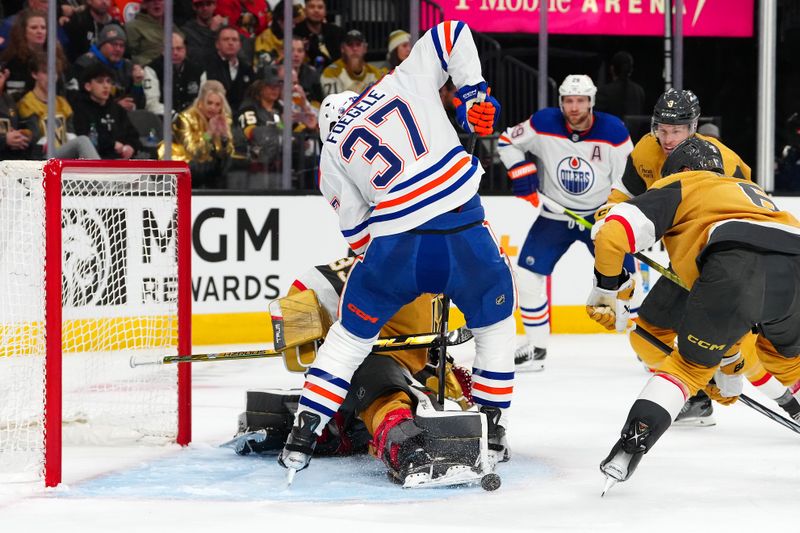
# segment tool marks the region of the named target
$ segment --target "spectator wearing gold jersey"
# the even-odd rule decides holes
[[[363,34],[357,30],[349,30],[345,36],[341,46],[341,57],[323,70],[321,80],[324,96],[349,91],[360,93],[368,86],[378,81],[386,73],[385,69],[377,68],[365,61],[368,45]]]
[[[43,54],[34,54],[29,63],[29,69],[35,83],[33,89],[25,94],[18,104],[18,110],[21,121],[27,121],[34,127],[33,138],[39,140],[33,154],[43,159],[47,152],[46,140],[48,111],[47,94],[48,73],[47,68],[47,57]],[[69,158],[100,159],[98,152],[88,136],[75,134],[72,121],[73,113],[72,107],[63,96],[56,96],[54,136],[55,149],[53,155],[58,158]]]

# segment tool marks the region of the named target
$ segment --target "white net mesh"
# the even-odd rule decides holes
[[[177,353],[177,180],[174,174],[121,174],[111,171],[100,176],[75,173],[62,175],[62,313],[63,419],[64,443],[108,443],[122,439],[173,439],[177,428],[177,379],[175,366],[129,368],[131,355]],[[39,472],[42,459],[42,417],[48,401],[43,397],[45,340],[44,329],[44,201],[42,191],[42,163],[2,162],[0,166],[0,289],[0,331],[3,335],[0,351],[0,474],[17,471]]]

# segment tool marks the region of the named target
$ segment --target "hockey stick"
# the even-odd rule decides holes
[[[751,408],[765,416],[797,433],[800,433],[800,425],[792,420],[786,418],[775,412],[744,394],[740,394],[739,397],[743,404]],[[637,326],[632,331],[668,356],[672,351],[666,344],[646,330]]]
[[[474,155],[476,144],[478,135],[474,132],[469,135],[467,150],[470,155]],[[476,97],[478,103],[485,102],[486,93],[479,91]]]
[[[636,258],[649,266],[674,283],[689,291],[689,287],[670,269],[661,265],[647,256],[639,252],[635,252],[631,254]],[[587,229],[592,229],[593,224],[573,211],[562,206],[539,191],[538,196],[549,209],[559,214],[565,214]]]
[[[447,295],[443,295],[441,302],[442,307],[442,311],[440,323],[439,340],[439,345],[437,346],[438,364],[437,368],[438,382],[438,401],[441,406],[445,406],[445,387],[446,365],[446,355],[447,339],[449,315],[450,299]]]
[[[189,363],[253,359],[276,357],[284,356],[282,351],[263,349],[258,350],[182,355],[175,356],[171,355],[155,357],[147,356],[132,356],[130,360],[131,367],[189,362]],[[435,333],[387,337],[379,338],[373,346],[372,352],[383,352],[397,350],[430,348],[439,347],[442,343],[442,332]],[[472,334],[465,326],[444,335],[446,345],[450,346],[459,345],[472,339]]]

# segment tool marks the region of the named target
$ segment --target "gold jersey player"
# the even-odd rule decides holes
[[[691,288],[677,328],[678,344],[647,383],[630,410],[618,441],[600,467],[611,483],[628,480],[642,458],[670,426],[689,396],[696,394],[714,378],[713,394],[733,400],[741,393],[743,356],[738,343],[751,330],[758,331],[754,351],[766,369],[786,386],[795,382],[800,376],[800,223],[789,213],[781,210],[755,183],[723,175],[722,155],[714,144],[693,136],[673,149],[660,170],[664,178],[654,183],[647,192],[611,208],[606,217],[592,228],[595,239],[595,285],[586,304],[591,317],[610,329],[624,327],[627,320],[626,300],[633,286],[621,263],[625,254],[646,249],[662,237],[670,256],[675,273]]]
[[[428,349],[399,349],[391,352],[371,353],[356,371],[345,400],[317,440],[314,455],[347,455],[367,450],[386,464],[393,480],[408,486],[427,484],[453,484],[473,476],[471,466],[480,450],[482,436],[479,413],[454,411],[446,414],[437,410],[443,407],[432,396],[438,387],[435,369],[430,362]],[[288,436],[293,408],[299,399],[299,391],[248,391],[248,409],[240,416],[239,433],[234,440],[237,453],[268,452],[282,448]],[[297,301],[317,303],[327,324],[337,317],[337,308],[348,277],[356,261],[356,257],[346,257],[325,265],[316,266],[296,278],[283,301],[297,297]],[[399,310],[381,329],[382,338],[421,334],[438,330],[441,300],[439,295],[423,294]],[[469,371],[448,362],[446,366],[445,386],[446,398],[465,410],[472,406],[470,389],[471,379]],[[487,435],[490,461],[494,463],[509,460],[504,431],[497,423],[501,412],[497,408],[489,410]],[[304,365],[311,365],[315,345],[311,343],[298,347]],[[427,476],[431,470],[445,474],[451,470],[451,476],[437,476],[434,481]],[[265,430],[269,438],[259,438],[259,430]],[[284,315],[285,327],[289,329],[288,316]],[[315,295],[309,299],[307,295],[311,290]]]
[[[596,214],[596,219],[601,219],[612,205],[639,196],[651,187],[661,177],[664,161],[676,146],[690,137],[696,137],[712,143],[719,149],[725,175],[751,181],[751,169],[737,154],[717,139],[696,134],[700,110],[699,100],[692,91],[669,89],[656,102],[651,120],[651,132],[643,136],[636,144],[628,159],[623,175],[614,182],[607,204]],[[666,279],[660,277],[642,302],[636,324],[654,335],[671,347],[677,335],[676,330],[684,311],[687,294],[685,290]],[[701,390],[697,395],[690,398],[674,422],[679,425],[710,426],[715,424],[711,399]],[[755,357],[749,357],[745,375],[762,393],[779,403],[788,401],[787,389],[765,370]],[[637,355],[650,370],[657,370],[665,358],[662,353],[637,335],[630,335],[630,342]],[[743,349],[752,351],[752,338],[744,343]]]

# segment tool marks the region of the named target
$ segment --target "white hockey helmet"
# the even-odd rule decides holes
[[[592,80],[588,75],[576,74],[571,74],[566,77],[559,88],[559,106],[563,112],[562,97],[567,96],[589,96],[590,109],[594,107],[596,93],[597,89]]]
[[[324,142],[334,125],[342,116],[347,109],[357,98],[358,94],[352,91],[344,91],[342,92],[328,95],[322,102],[320,108],[318,121],[321,140]]]

